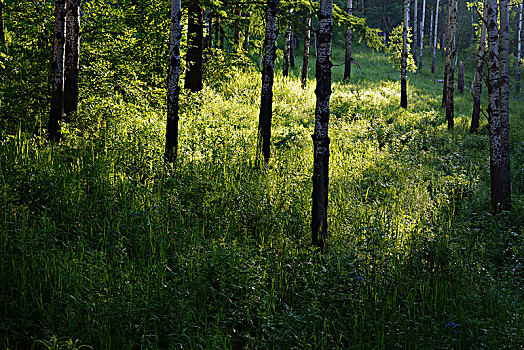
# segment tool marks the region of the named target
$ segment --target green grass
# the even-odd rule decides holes
[[[478,136],[467,133],[472,97],[456,95],[456,130],[447,131],[440,105],[442,62],[436,75],[431,75],[427,52],[424,72],[409,76],[409,109],[399,109],[399,75],[386,61],[385,55],[357,47],[355,55],[363,70],[355,69],[351,82],[340,82],[343,66],[335,66],[333,75],[328,256],[321,262],[310,247],[312,143],[315,101],[313,81],[302,91],[298,77],[275,76],[272,159],[266,172],[254,166],[260,85],[260,74],[234,67],[229,78],[211,82],[201,93],[182,96],[179,161],[174,168],[165,167],[161,159],[164,135],[165,91],[135,85],[111,97],[102,97],[83,90],[79,124],[68,126],[64,143],[58,147],[22,132],[2,138],[0,154],[0,208],[4,214],[0,223],[0,347],[12,349],[78,348],[82,344],[98,349],[155,348],[294,348],[298,349],[371,348],[517,348],[524,343],[524,239],[523,100],[515,98],[511,104],[514,210],[494,218],[490,213],[488,136],[484,119]],[[334,62],[342,62],[342,51],[335,50]],[[466,87],[472,75],[469,69],[466,75]],[[296,76],[301,65],[297,56]]]

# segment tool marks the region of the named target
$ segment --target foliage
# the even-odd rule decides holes
[[[404,28],[402,24],[393,29],[390,35],[390,40],[388,44],[388,54],[389,52],[388,62],[392,63],[394,67],[396,67],[399,72],[401,70],[401,66],[403,47],[403,32]],[[408,30],[407,47],[408,45],[407,70],[410,72],[415,73],[417,69],[413,56],[411,48],[411,45],[413,41],[412,28],[409,26]]]

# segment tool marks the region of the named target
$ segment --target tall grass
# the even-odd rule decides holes
[[[355,71],[351,82],[339,82],[343,68],[335,66],[332,102],[329,226],[329,255],[321,261],[310,248],[309,223],[312,164],[311,136],[314,123],[314,81],[303,91],[297,78],[277,75],[275,85],[272,154],[269,168],[263,171],[254,165],[260,76],[252,70],[233,69],[230,77],[193,95],[183,94],[179,159],[175,167],[166,167],[161,160],[164,132],[164,91],[132,86],[125,96],[99,97],[85,92],[79,114],[83,124],[67,127],[64,145],[54,146],[21,132],[1,139],[0,163],[2,219],[0,233],[0,336],[2,348],[71,349],[87,345],[96,349],[239,348],[516,348],[524,344],[524,267],[522,263],[524,206],[522,101],[517,98],[512,106],[514,210],[497,217],[489,214],[488,138],[484,123],[478,136],[467,133],[471,97],[457,96],[457,128],[450,132],[445,129],[437,77],[424,72],[410,76],[408,110],[400,110],[398,74],[387,64],[384,55],[360,49],[355,54],[364,69]]]

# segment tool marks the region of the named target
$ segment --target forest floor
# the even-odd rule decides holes
[[[470,94],[456,94],[456,128],[448,132],[441,104],[441,61],[436,75],[429,74],[429,59],[423,71],[409,76],[408,109],[401,109],[399,76],[382,54],[361,48],[354,53],[363,70],[354,69],[350,82],[341,82],[342,66],[333,67],[328,254],[320,261],[310,245],[312,142],[315,102],[313,80],[302,90],[298,78],[299,60],[291,78],[275,77],[271,161],[266,171],[256,166],[255,155],[261,74],[240,65],[226,66],[218,59],[208,62],[205,90],[196,94],[182,93],[179,158],[175,168],[166,167],[162,160],[165,124],[165,90],[130,84],[111,95],[83,91],[78,123],[65,125],[64,142],[58,146],[22,132],[0,139],[0,310],[0,348],[77,349],[86,344],[95,349],[174,348],[392,349],[397,348],[447,349],[522,348],[524,334],[524,98],[511,96],[513,210],[493,217],[490,207],[489,154],[486,117],[482,119],[479,134],[468,134],[472,102]],[[335,52],[334,64],[342,62],[341,52]],[[466,70],[466,87],[471,83],[471,70]]]

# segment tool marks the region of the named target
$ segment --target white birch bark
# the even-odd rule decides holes
[[[436,55],[437,42],[438,32],[439,12],[439,0],[436,0],[435,19],[434,24],[433,41],[432,66],[431,72],[434,74],[435,73]]]
[[[517,60],[518,60],[517,64],[516,83],[516,87],[517,93],[520,93],[521,68],[521,59],[522,35],[521,37],[522,31],[522,25],[523,13],[524,1],[522,1],[519,7],[519,15],[518,34],[517,47],[518,45],[517,54]]]
[[[404,0],[404,16],[403,39],[403,43],[401,65],[401,107],[407,108],[407,69],[408,47],[408,40],[409,18],[409,14],[410,0]]]
[[[482,88],[482,77],[485,59],[486,38],[486,34],[487,12],[487,4],[488,0],[484,0],[482,24],[480,38],[477,68],[474,80],[474,99],[473,106],[472,119],[470,129],[470,133],[476,133],[478,129],[479,124],[480,110],[480,103]]]
[[[501,131],[502,158],[503,168],[503,209],[508,211],[511,207],[511,190],[510,167],[510,131],[509,108],[510,97],[509,74],[509,12],[510,0],[499,0],[500,16],[500,33],[499,54],[500,76],[500,109]]]
[[[422,15],[420,27],[420,44],[419,63],[419,70],[421,70],[423,66],[422,60],[423,56],[424,38],[425,21],[426,5],[426,0],[423,0],[422,9]]]

